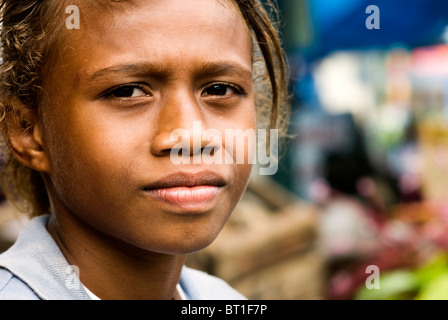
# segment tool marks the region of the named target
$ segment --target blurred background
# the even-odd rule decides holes
[[[209,248],[188,257],[187,264],[221,277],[251,299],[321,299],[325,300],[382,299],[448,299],[448,206],[445,201],[448,197],[448,1],[441,0],[278,0],[281,17],[280,27],[291,68],[290,90],[293,96],[291,131],[294,135],[281,159],[278,172],[273,176],[254,176],[246,193],[220,236]],[[26,221],[0,198],[0,252],[9,247]]]

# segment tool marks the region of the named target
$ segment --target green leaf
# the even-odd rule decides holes
[[[367,286],[363,286],[357,293],[355,297],[356,300],[399,300],[412,298],[415,294],[419,287],[419,280],[415,273],[409,270],[401,269],[393,270],[382,273],[379,279],[379,289],[368,289]]]
[[[448,269],[444,273],[440,274],[427,283],[423,285],[420,291],[417,295],[415,299],[418,300],[448,300]]]

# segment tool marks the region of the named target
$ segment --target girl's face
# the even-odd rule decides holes
[[[45,149],[49,160],[48,180],[51,199],[59,225],[68,234],[81,234],[87,229],[98,235],[104,235],[147,251],[172,254],[193,252],[207,246],[218,235],[246,188],[251,169],[251,164],[204,164],[174,164],[169,153],[178,142],[169,138],[175,129],[185,129],[193,134],[194,123],[200,123],[202,130],[213,129],[220,133],[224,141],[225,129],[255,129],[255,111],[252,82],[251,40],[247,26],[237,9],[230,1],[206,0],[149,0],[114,4],[110,9],[80,8],[80,29],[64,30],[65,43],[50,77],[44,85],[49,102],[45,110],[43,121]],[[211,141],[200,141],[202,148]]]

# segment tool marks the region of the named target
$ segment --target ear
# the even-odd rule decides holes
[[[7,99],[11,110],[13,110],[12,114],[8,116],[9,120],[8,137],[8,143],[12,153],[17,160],[22,164],[39,172],[49,173],[50,168],[47,154],[46,154],[44,146],[43,131],[42,123],[36,112],[26,107],[18,98]]]

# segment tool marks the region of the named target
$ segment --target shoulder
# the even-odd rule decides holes
[[[73,287],[72,283],[77,281],[77,279],[68,263],[59,248],[46,229],[46,224],[48,220],[49,216],[40,216],[30,220],[22,231],[14,244],[6,251],[0,254],[0,299],[4,300],[6,299],[13,300],[17,299],[26,300],[40,299],[45,300],[82,300],[88,298],[85,290],[80,286]]]
[[[244,300],[247,298],[233,288],[225,281],[215,276],[205,273],[205,272],[187,267],[184,267],[181,276],[180,283],[187,296],[192,300]]]
[[[0,300],[39,300],[39,298],[30,287],[18,278],[14,276],[11,272],[5,269],[0,268]]]

